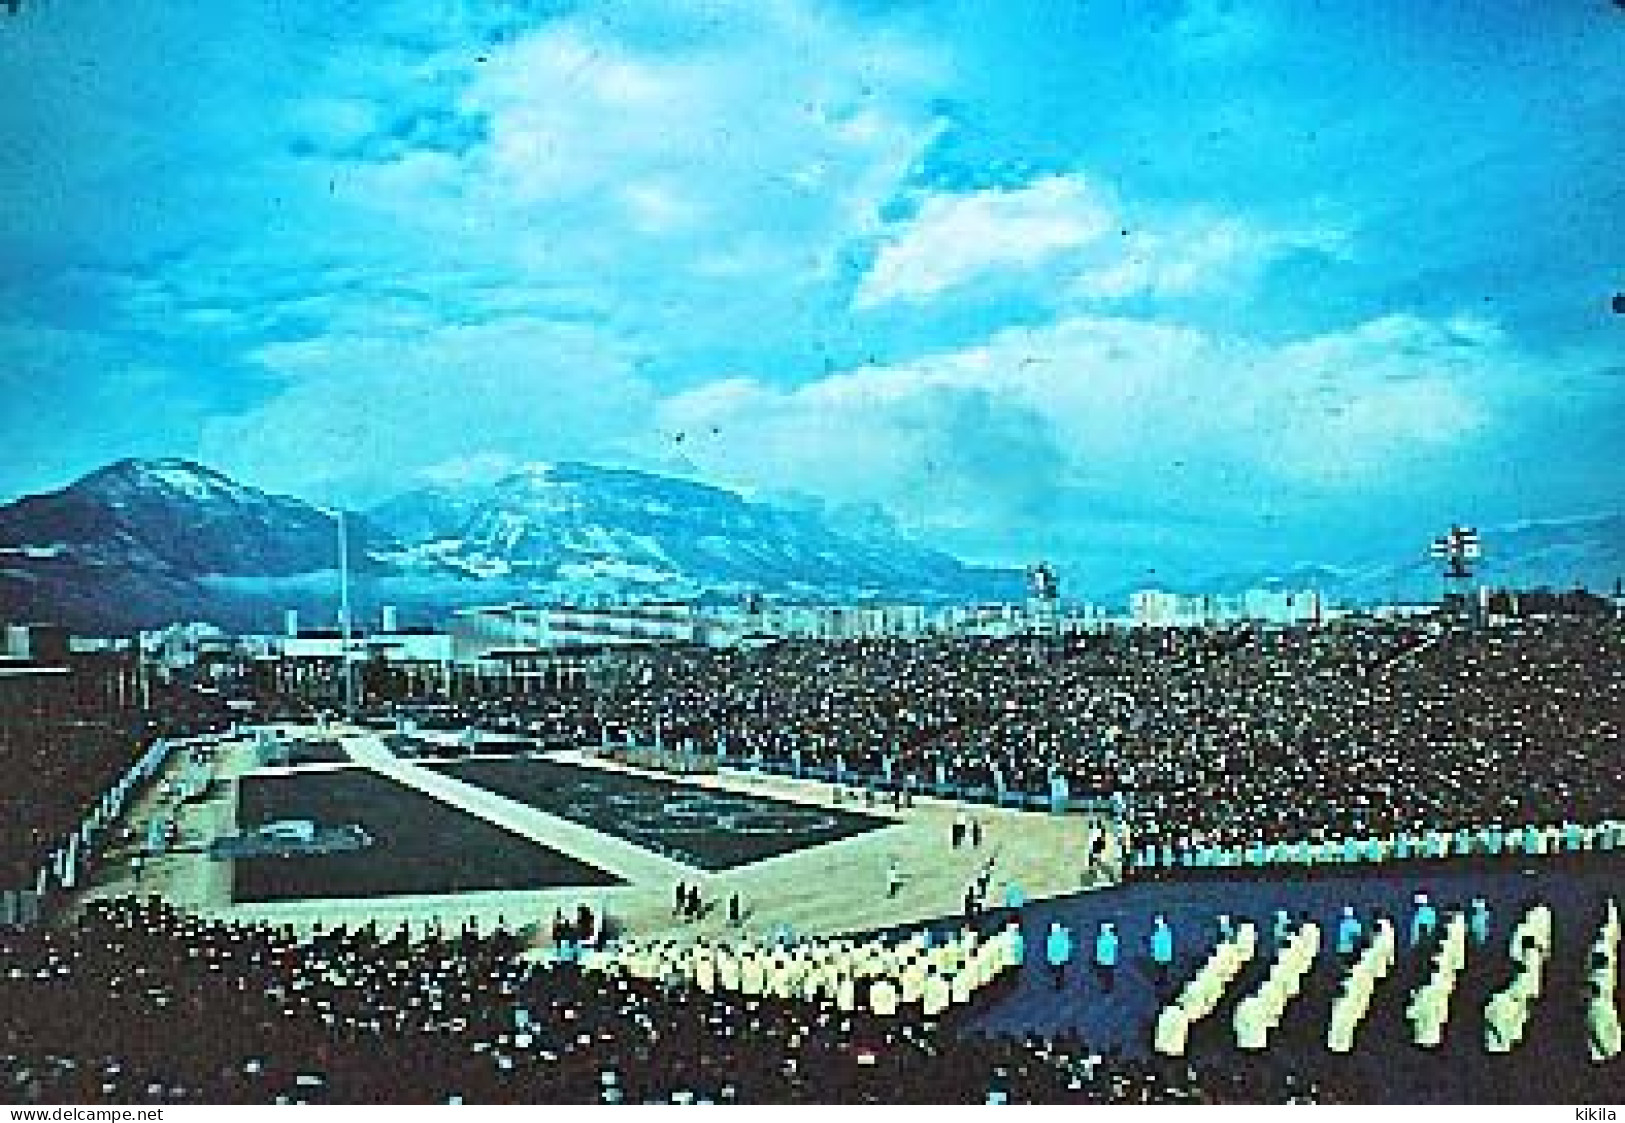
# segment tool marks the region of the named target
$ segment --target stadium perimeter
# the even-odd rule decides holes
[[[1403,923],[1411,893],[1426,888],[1443,907],[1462,907],[1470,895],[1488,899],[1500,932],[1536,895],[1567,910],[1625,883],[1625,854],[1583,855],[1572,861],[1516,859],[1323,871],[1314,877],[1278,870],[1238,876],[1234,871],[1120,887],[1120,855],[1114,841],[1101,868],[1082,867],[1088,833],[1109,826],[1100,816],[1008,810],[921,797],[909,809],[833,803],[830,784],[736,771],[677,778],[620,765],[585,752],[401,759],[370,730],[334,729],[347,761],[264,768],[246,738],[225,742],[208,798],[182,806],[181,845],[136,875],[112,861],[79,900],[151,893],[203,915],[313,927],[364,924],[492,928],[500,919],[542,952],[551,916],[584,904],[611,917],[618,934],[687,938],[741,934],[727,922],[725,902],[736,891],[746,904],[745,934],[766,938],[784,926],[806,937],[956,922],[966,886],[993,859],[989,905],[997,911],[1012,880],[1029,903],[1023,913],[1031,966],[1008,991],[964,1026],[967,1031],[1015,1034],[1081,1033],[1098,1048],[1144,1057],[1160,1000],[1145,955],[1151,916],[1165,914],[1177,928],[1176,978],[1193,969],[1212,942],[1211,922],[1221,911],[1263,922],[1277,907],[1331,929],[1341,903],[1382,908]],[[344,897],[344,878],[302,898],[245,900],[231,862],[210,859],[207,842],[240,831],[243,788],[297,780],[316,793],[348,779],[413,800],[552,856],[554,865],[538,860],[536,880],[546,881],[558,858],[599,871],[607,883]],[[1393,1000],[1380,1009],[1353,1059],[1331,1059],[1315,1043],[1334,970],[1322,968],[1273,1057],[1353,1077],[1369,1102],[1516,1102],[1601,1094],[1614,1077],[1586,1063],[1579,1029],[1558,1001],[1542,1005],[1523,1061],[1510,1066],[1482,1053],[1480,1017],[1464,1013],[1440,1053],[1412,1049]],[[679,798],[762,799],[824,817],[831,811],[872,820],[843,837],[713,869],[540,809],[451,774],[495,766],[521,774],[529,767],[578,769],[582,783],[619,778],[663,785]],[[1058,991],[1040,964],[1043,930],[1055,919],[1083,937],[1109,918],[1124,936],[1124,967],[1110,992],[1080,967]],[[465,829],[444,840],[433,835],[440,820],[410,823],[449,868],[483,861]],[[1225,1044],[1234,995],[1192,1041],[1198,1050],[1243,1066],[1254,1063]],[[698,923],[673,917],[673,890],[678,881],[700,886],[710,908]],[[1579,933],[1561,932],[1559,992],[1574,990]],[[1465,986],[1464,1010],[1478,1009],[1496,979],[1475,965]],[[981,846],[951,846],[952,824],[962,817],[980,821]],[[161,796],[155,786],[126,820],[136,823],[153,813]],[[365,858],[381,868],[403,860],[385,841]],[[904,874],[901,890],[889,895],[886,876],[894,861]],[[1256,985],[1263,963],[1254,965],[1240,990]],[[285,736],[314,735],[309,727],[283,727]],[[360,803],[352,810],[364,826],[371,812]]]
[[[350,762],[263,767],[247,738],[224,743],[208,797],[179,810],[180,846],[136,871],[122,862],[109,862],[81,899],[151,893],[204,915],[314,927],[363,924],[457,927],[471,920],[486,929],[502,918],[509,926],[546,925],[556,910],[588,905],[608,915],[619,931],[639,936],[720,934],[728,930],[726,899],[737,892],[745,906],[745,932],[764,936],[786,926],[800,936],[869,931],[912,924],[961,913],[966,888],[992,858],[990,904],[1002,903],[1004,887],[1013,880],[1029,901],[1056,897],[1115,882],[1116,847],[1100,868],[1085,869],[1082,860],[1088,832],[1106,826],[1098,816],[1016,811],[917,796],[911,808],[833,802],[830,783],[726,770],[714,775],[670,777],[614,763],[585,752],[548,752],[546,762],[582,769],[585,776],[617,774],[669,783],[674,794],[713,793],[719,797],[755,797],[798,808],[874,819],[857,833],[722,869],[708,869],[458,779],[448,771],[488,759],[522,771],[526,757],[399,758],[374,731],[335,725],[324,735],[338,738]],[[548,886],[540,873],[534,886],[346,897],[342,883],[303,899],[245,901],[233,878],[233,862],[210,859],[208,842],[237,833],[244,787],[279,778],[330,779],[363,773],[536,846],[539,860],[549,850],[602,872],[621,884]],[[685,922],[672,917],[673,890],[679,881],[698,886],[709,908],[702,920]],[[952,822],[963,814],[981,823],[982,845],[952,848]],[[478,849],[460,853],[457,838],[447,838],[445,862],[480,864]],[[154,812],[159,798],[155,788],[126,820],[137,823]],[[902,874],[902,887],[892,896],[886,882],[893,862]],[[366,856],[370,862],[388,863],[392,856],[386,844]],[[282,726],[286,736],[318,736],[312,727]],[[358,808],[354,820],[366,826],[366,808]],[[439,840],[428,836],[414,841],[435,848]]]

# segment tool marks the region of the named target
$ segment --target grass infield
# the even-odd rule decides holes
[[[832,841],[853,837],[887,825],[890,820],[829,807],[808,806],[754,796],[718,792],[679,783],[529,759],[468,761],[433,766],[447,774],[503,796],[709,871],[722,871]]]
[[[245,831],[279,819],[310,819],[322,826],[361,825],[375,842],[358,851],[284,858],[268,857],[234,862],[235,901],[261,902],[319,898],[360,898],[489,890],[621,885],[616,877],[377,775],[357,769],[315,773],[244,777],[239,788],[239,829]]]

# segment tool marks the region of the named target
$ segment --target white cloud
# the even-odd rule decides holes
[[[512,32],[472,62],[463,43],[415,61],[423,89],[399,106],[391,83],[344,81],[347,97],[301,102],[287,116],[289,136],[309,143],[294,172],[323,198],[323,237],[275,243],[285,258],[255,272],[261,322],[303,339],[266,346],[251,359],[283,382],[283,388],[253,411],[211,425],[203,451],[247,477],[290,488],[369,483],[478,451],[493,458],[633,457],[622,441],[644,431],[651,390],[635,371],[658,339],[663,354],[737,345],[741,325],[794,337],[853,239],[875,231],[880,210],[940,128],[932,103],[946,77],[941,59],[913,40],[799,0],[708,2],[564,16]],[[203,268],[192,280],[190,299],[228,306],[243,270]],[[465,147],[415,143],[413,118],[474,127]],[[353,103],[371,84],[380,94],[370,109]]]
[[[203,431],[203,458],[254,482],[290,490],[346,488],[371,495],[396,489],[428,465],[446,465],[481,450],[479,463],[463,460],[462,468],[491,468],[502,456],[517,462],[558,457],[616,457],[627,434],[642,430],[653,398],[623,347],[591,327],[510,319],[464,327],[443,327],[412,337],[336,337],[266,346],[256,357],[264,367],[287,382],[286,388],[251,412],[211,422]]]
[[[1281,254],[1298,249],[1315,249],[1334,256],[1347,254],[1347,236],[1331,228],[1276,229],[1236,216],[1217,217],[1200,211],[1190,211],[1151,225],[1149,229],[1129,229],[1107,255],[1082,264],[1065,289],[1066,297],[1079,302],[1107,302],[1135,298],[1170,299],[1218,292],[1250,289],[1262,269]]]
[[[1028,269],[1103,238],[1113,231],[1114,208],[1079,175],[1050,175],[1015,188],[993,188],[961,194],[939,193],[927,196],[915,215],[884,243],[854,297],[858,307],[870,307],[897,300],[921,302],[990,273]]]
[[[527,463],[511,453],[487,451],[456,456],[420,469],[415,475],[427,484],[450,487],[493,483],[511,474]]]
[[[890,303],[927,304],[944,295],[989,280],[1026,279],[1035,293],[1058,305],[1111,302],[1134,298],[1174,298],[1251,284],[1262,267],[1283,252],[1306,247],[1337,254],[1346,251],[1346,237],[1331,228],[1277,229],[1238,215],[1216,214],[1198,207],[1146,209],[1129,207],[1106,186],[1080,172],[1044,176],[1020,186],[928,194],[911,217],[892,226],[853,297],[856,308],[871,308]]]
[[[659,427],[720,436],[688,445],[686,454],[698,470],[735,482],[775,490],[814,490],[841,500],[883,503],[916,528],[965,530],[974,524],[986,542],[1020,529],[1019,520],[1063,520],[1086,532],[1091,512],[1075,510],[1080,496],[1209,518],[1237,517],[1268,495],[1341,500],[1456,471],[1460,453],[1515,399],[1526,372],[1526,360],[1486,324],[1389,316],[1309,339],[1279,345],[1127,318],[1076,315],[1044,327],[1003,330],[979,345],[890,366],[863,367],[790,390],[742,378],[719,382],[667,399],[659,408]]]
[[[876,25],[854,25],[832,9],[778,0],[771,3],[674,4],[659,12],[634,8],[604,19],[590,11],[549,21],[489,50],[478,66],[464,66],[448,97],[458,118],[481,123],[483,140],[456,156],[411,150],[386,164],[359,164],[362,202],[533,277],[588,276],[617,294],[626,315],[636,318],[651,274],[667,274],[702,255],[751,263],[765,283],[753,295],[764,302],[829,276],[842,245],[877,228],[877,213],[941,127],[931,106],[947,75],[933,51]]]
[[[384,334],[433,329],[413,317],[439,315],[446,324],[527,311],[542,318],[591,317],[648,352],[655,344],[667,369],[694,357],[748,346],[762,353],[804,344],[848,268],[850,246],[877,233],[881,213],[942,128],[936,105],[952,79],[942,53],[921,39],[813,2],[679,2],[584,10],[508,31],[473,57],[467,39],[422,47],[408,64],[381,66],[378,51],[346,48],[310,96],[282,108],[282,143],[299,155],[274,169],[278,188],[293,200],[276,214],[276,239],[256,243],[256,287],[235,280],[248,274],[211,249],[221,287],[240,290],[244,304],[269,305],[260,319],[282,335],[360,332],[370,318]]]

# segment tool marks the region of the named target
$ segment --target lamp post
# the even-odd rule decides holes
[[[354,721],[357,703],[353,665],[349,571],[349,556],[345,514],[339,509],[337,516],[339,567],[340,573],[340,619],[343,689],[346,720]]]
[[[1474,565],[1482,556],[1480,538],[1475,528],[1453,525],[1449,531],[1432,542],[1430,551],[1431,557],[1443,563],[1443,575],[1444,599],[1447,604],[1455,599],[1471,606],[1470,592]]]
[[[1040,652],[1047,656],[1053,653],[1053,638],[1058,632],[1058,585],[1054,569],[1045,561],[1028,567],[1027,574],[1029,589],[1029,628],[1033,641],[1034,663],[1047,662],[1047,658],[1040,659]]]

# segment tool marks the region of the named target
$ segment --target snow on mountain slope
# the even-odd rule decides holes
[[[578,595],[688,595],[761,589],[840,599],[871,594],[911,599],[986,596],[1001,585],[1020,594],[1015,575],[971,568],[895,536],[885,541],[842,537],[815,517],[749,502],[729,491],[646,473],[564,464],[532,467],[486,487],[428,489],[405,493],[347,522],[358,604],[397,603],[428,619],[469,604],[520,597],[568,599]],[[54,619],[88,631],[118,631],[198,618],[245,629],[275,627],[285,606],[332,619],[337,560],[337,513],[290,497],[266,493],[191,461],[121,460],[56,491],[0,507],[0,619]]]

